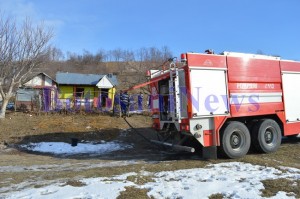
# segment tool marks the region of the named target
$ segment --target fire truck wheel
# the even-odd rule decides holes
[[[257,123],[254,127],[252,131],[252,143],[255,149],[257,149],[259,152],[268,153],[274,152],[280,147],[282,135],[281,134],[281,130],[277,122],[271,119],[264,119]]]
[[[228,124],[225,128],[221,134],[221,143],[220,150],[222,154],[230,158],[237,158],[242,157],[248,153],[250,146],[250,134],[248,128],[243,123],[235,121],[232,121],[228,123]]]

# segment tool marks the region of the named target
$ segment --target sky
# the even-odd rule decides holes
[[[189,52],[203,52],[207,49],[213,49],[217,54],[225,51],[251,53],[262,52],[269,55],[278,55],[285,59],[300,60],[300,0],[294,0],[204,0],[189,0],[185,1],[179,0],[122,0],[0,0],[0,10],[7,15],[15,17],[16,21],[21,21],[28,17],[36,23],[43,21],[46,25],[53,28],[55,35],[52,41],[53,45],[65,52],[81,53],[85,50],[95,53],[99,50],[112,50],[118,48],[126,50],[136,50],[143,47],[157,47],[168,46],[175,56],[180,56],[180,53]]]

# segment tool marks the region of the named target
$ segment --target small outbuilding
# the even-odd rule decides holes
[[[74,107],[80,108],[84,106],[86,109],[91,108],[95,108],[109,110],[113,108],[114,101],[114,97],[116,92],[116,87],[118,84],[117,77],[112,74],[86,74],[74,73],[58,72],[56,75],[56,80],[58,84],[59,95],[59,99],[63,107],[68,109]]]
[[[36,111],[49,111],[54,110],[56,106],[57,92],[57,84],[55,80],[45,73],[40,72],[42,73],[35,73],[28,77],[24,84],[20,87],[18,89],[16,93],[16,106],[18,109]]]

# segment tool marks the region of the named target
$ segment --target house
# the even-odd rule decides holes
[[[100,74],[86,74],[72,73],[58,72],[56,75],[56,80],[58,84],[59,90],[59,99],[64,107],[67,108],[76,107],[81,108],[83,105],[87,109],[91,107],[98,108],[106,108],[107,111],[113,109],[114,97],[118,83],[116,76],[111,74],[102,75]]]
[[[18,89],[16,93],[16,107],[25,110],[25,109],[33,111],[34,110],[43,111],[47,111],[54,110],[56,106],[57,90],[57,84],[55,80],[45,73],[40,72],[42,73],[35,73],[28,77],[24,84],[20,87]]]

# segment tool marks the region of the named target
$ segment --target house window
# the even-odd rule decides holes
[[[75,91],[75,97],[76,97],[80,98],[84,96],[84,88],[77,87]]]

